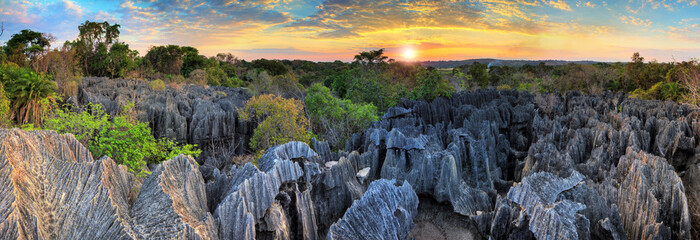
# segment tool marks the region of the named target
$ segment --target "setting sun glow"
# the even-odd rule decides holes
[[[403,56],[404,60],[415,60],[416,56],[416,51],[414,49],[408,48],[409,49],[405,49],[402,56]]]

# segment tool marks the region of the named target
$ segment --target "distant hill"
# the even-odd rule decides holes
[[[421,66],[426,67],[434,67],[440,69],[449,68],[453,68],[458,67],[464,65],[470,65],[477,62],[484,64],[491,64],[491,66],[510,66],[535,65],[539,64],[543,62],[547,65],[556,66],[563,65],[571,63],[582,64],[592,64],[599,63],[596,61],[575,61],[553,60],[504,60],[485,58],[487,59],[452,60],[446,61],[424,61],[420,62]]]

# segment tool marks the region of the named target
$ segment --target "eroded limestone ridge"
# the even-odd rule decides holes
[[[454,216],[475,238],[510,239],[697,239],[699,195],[697,147],[700,130],[696,108],[676,103],[630,99],[623,94],[585,96],[574,93],[533,95],[526,92],[483,90],[470,93],[458,93],[450,99],[439,98],[431,102],[407,101],[390,110],[363,133],[354,135],[344,151],[331,151],[327,143],[313,140],[310,146],[300,142],[291,142],[268,149],[258,161],[259,168],[249,164],[228,169],[213,164],[201,166],[189,157],[179,156],[153,167],[151,174],[139,185],[131,174],[108,158],[96,159],[69,134],[61,135],[48,131],[0,130],[0,239],[397,239],[434,233],[435,240],[454,235],[420,229],[434,224],[414,224],[414,219],[432,219],[419,216],[419,199],[429,199],[442,206],[440,216]]]

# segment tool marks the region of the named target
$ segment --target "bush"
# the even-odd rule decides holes
[[[147,162],[157,163],[181,154],[189,155],[196,157],[202,152],[194,145],[177,146],[172,140],[164,138],[157,141],[152,135],[147,123],[137,122],[129,113],[133,108],[133,103],[126,105],[120,114],[116,116],[110,122],[110,116],[103,111],[100,105],[88,105],[87,109],[81,112],[70,112],[68,108],[56,110],[53,116],[45,120],[44,128],[62,133],[72,133],[78,141],[88,148],[95,157],[108,156],[114,159],[118,163],[126,165],[130,172],[142,177],[148,174],[146,166]]]
[[[205,68],[207,85],[214,86],[220,86],[226,83],[228,79],[225,72],[220,68],[216,67],[215,67]]]
[[[659,83],[654,84],[650,89],[646,90],[639,88],[631,92],[630,93],[630,97],[635,98],[649,100],[669,100],[678,101],[683,96],[682,91],[678,83],[657,82]]]
[[[348,100],[344,100],[334,97],[328,88],[319,83],[315,83],[311,88],[307,89],[307,95],[305,99],[306,110],[312,120],[312,125],[314,132],[320,134],[323,139],[329,142],[330,146],[336,149],[343,148],[348,140],[351,138],[353,133],[361,132],[368,127],[369,123],[378,120],[377,109],[373,104],[353,104]]]
[[[507,84],[502,84],[498,86],[497,89],[497,90],[502,91],[511,90],[512,88]]]
[[[12,103],[12,113],[17,117],[17,123],[22,124],[31,123],[35,125],[41,125],[44,117],[52,108],[56,101],[55,99],[57,86],[55,82],[51,81],[48,76],[38,74],[28,68],[20,68],[16,65],[4,64],[0,67],[0,81],[6,88],[5,90]]]
[[[153,90],[161,91],[165,90],[165,84],[162,80],[158,79],[156,80],[154,80],[149,83],[149,87]]]
[[[309,127],[309,123],[304,114],[303,104],[298,100],[294,99],[286,99],[269,94],[254,97],[248,100],[242,109],[238,109],[241,119],[245,121],[252,121],[259,122],[250,141],[250,146],[256,153],[257,158],[263,154],[264,150],[273,146],[292,141],[299,141],[308,143],[311,135],[307,130]]]
[[[4,116],[0,119],[0,127],[2,127],[7,128],[11,126],[11,117],[10,106],[10,101],[4,89],[4,87],[2,83],[0,83],[0,116]]]
[[[423,69],[418,72],[417,77],[418,86],[412,90],[412,99],[423,99],[429,101],[439,97],[450,97],[454,92],[454,86],[448,83],[437,70],[423,70]]]

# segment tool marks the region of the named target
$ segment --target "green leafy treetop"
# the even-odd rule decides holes
[[[311,133],[307,130],[309,127],[309,122],[304,115],[304,107],[301,101],[294,99],[287,99],[270,94],[266,94],[250,98],[242,109],[238,109],[241,119],[245,121],[254,121],[259,122],[250,141],[250,146],[256,153],[257,158],[261,156],[265,149],[284,143],[291,141],[299,141],[309,143]]]

